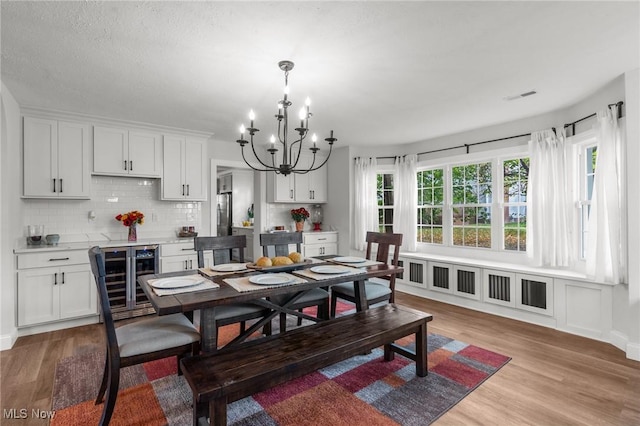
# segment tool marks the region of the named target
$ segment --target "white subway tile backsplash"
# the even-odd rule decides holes
[[[188,224],[200,229],[202,221],[202,207],[200,202],[179,203],[167,201],[160,201],[160,180],[127,177],[92,176],[92,194],[90,200],[56,200],[24,199],[24,233],[26,237],[26,226],[32,224],[45,224],[45,234],[57,233],[62,234],[101,233],[126,235],[126,229],[121,223],[115,220],[115,215],[133,210],[139,210],[145,214],[145,223],[138,228],[138,237],[143,239],[145,234],[150,235],[172,234],[181,227]],[[89,220],[89,211],[95,211],[96,220]],[[152,220],[153,211],[158,216],[157,222]]]

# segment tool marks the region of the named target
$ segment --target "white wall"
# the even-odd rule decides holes
[[[0,300],[0,350],[9,349],[17,337],[17,331],[15,321],[15,262],[12,249],[14,241],[20,234],[20,219],[22,215],[22,204],[18,202],[21,186],[21,139],[20,110],[16,101],[2,82],[0,95],[1,99],[0,160]]]

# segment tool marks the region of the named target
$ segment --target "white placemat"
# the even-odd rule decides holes
[[[250,277],[227,278],[223,281],[231,286],[239,292],[246,292],[259,290],[267,288],[280,287],[289,286],[308,282],[304,279],[287,273],[280,273],[277,275],[284,275],[288,276],[293,280],[285,284],[269,285],[252,284],[249,280]]]
[[[336,277],[345,277],[362,274],[365,272],[362,269],[350,267],[351,270],[347,272],[338,274],[334,274],[318,273],[314,272],[309,269],[298,270],[293,272],[293,274],[306,277],[311,278],[317,281],[321,280],[332,279]]]
[[[213,282],[203,277],[203,282],[199,284],[192,286],[178,288],[172,289],[159,289],[151,286],[155,282],[160,279],[150,280],[148,282],[156,295],[160,296],[173,295],[178,294],[218,288],[220,287],[219,284]]]

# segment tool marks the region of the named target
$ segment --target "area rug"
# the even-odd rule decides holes
[[[509,357],[437,334],[428,334],[428,377],[420,378],[415,375],[415,363],[397,354],[392,362],[384,362],[382,348],[374,349],[370,354],[357,356],[268,390],[229,404],[228,411],[228,425],[367,425],[426,425],[433,422],[468,395],[509,361]],[[192,423],[191,391],[183,377],[176,375],[176,362],[175,357],[122,369],[120,389],[111,425],[187,425]],[[56,367],[51,408],[56,411],[50,425],[75,425],[98,424],[103,405],[94,405],[104,361],[103,353],[94,352],[62,359]],[[414,349],[414,337],[408,337],[396,343]],[[224,328],[224,334],[231,334],[235,332],[232,328]]]

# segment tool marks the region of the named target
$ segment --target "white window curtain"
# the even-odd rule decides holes
[[[626,282],[626,236],[622,234],[623,212],[623,196],[624,192],[622,162],[622,135],[618,122],[618,105],[612,105],[605,111],[598,112],[595,127],[598,145],[594,183],[587,232],[587,243],[586,272],[588,276],[598,282],[617,284]]]
[[[401,157],[396,157],[395,164],[395,173],[396,181],[394,185],[394,212],[393,227],[394,233],[399,233],[403,234],[402,250],[416,251],[417,227],[417,155],[413,154]]]
[[[529,145],[530,162],[529,183],[527,198],[527,255],[537,266],[560,267],[570,266],[572,255],[570,216],[572,205],[567,182],[568,169],[567,164],[567,154],[564,134],[557,135],[553,130],[549,129],[532,133]]]
[[[379,228],[378,221],[377,192],[377,162],[376,158],[356,158],[355,167],[355,175],[354,190],[355,194],[354,235],[354,249],[362,251],[366,249],[366,235],[367,231],[377,232]]]

